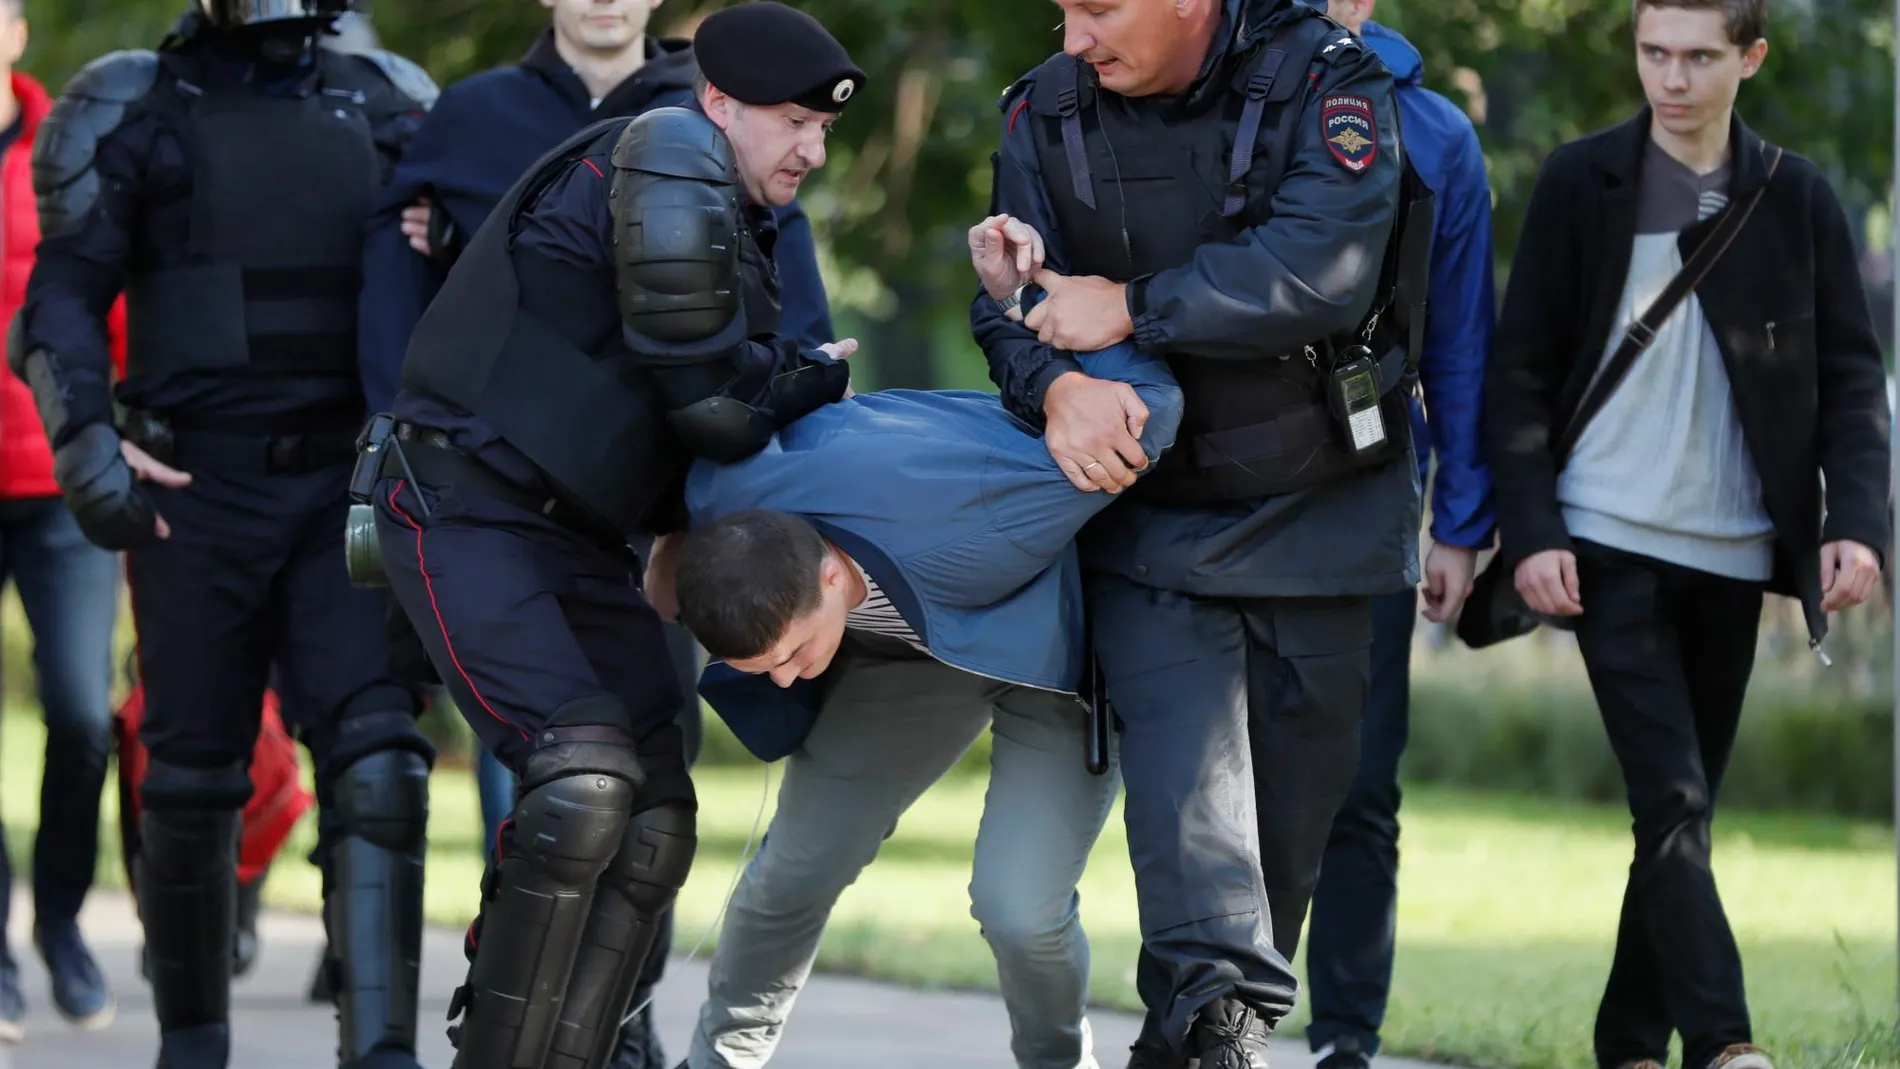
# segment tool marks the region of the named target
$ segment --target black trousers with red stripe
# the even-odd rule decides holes
[[[521,778],[537,735],[562,708],[606,698],[625,711],[621,727],[631,735],[649,781],[642,801],[691,801],[676,715],[683,698],[661,620],[639,588],[639,557],[624,545],[609,546],[511,502],[449,485],[418,487],[403,479],[385,477],[374,490],[378,537],[390,584],[456,704],[484,746]]]

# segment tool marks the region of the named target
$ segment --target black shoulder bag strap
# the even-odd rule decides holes
[[[1580,402],[1578,408],[1566,424],[1555,450],[1558,468],[1564,466],[1589,421],[1601,410],[1643,351],[1653,342],[1660,328],[1684,297],[1698,285],[1735,239],[1767,191],[1784,151],[1777,146],[1765,180],[1743,204],[1734,204],[1657,298],[1626,331],[1620,344]]]

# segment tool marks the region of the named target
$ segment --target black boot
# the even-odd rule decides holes
[[[1157,1016],[1151,1012],[1144,1017],[1142,1029],[1131,1049],[1131,1055],[1126,1069],[1187,1069],[1187,1060],[1184,1056],[1173,1051],[1160,1033]]]
[[[147,809],[141,816],[142,849],[138,861],[139,910],[145,930],[154,1006],[161,1036],[159,1069],[222,1069],[228,1062],[229,993],[236,920],[236,861],[241,816],[236,809]]]
[[[258,941],[256,932],[258,916],[261,909],[261,894],[263,885],[268,873],[267,869],[253,881],[239,884],[237,902],[237,928],[234,949],[233,973],[239,977],[246,975],[255,962],[258,949]]]
[[[1223,998],[1203,1008],[1190,1030],[1188,1041],[1189,1056],[1198,1060],[1198,1069],[1267,1069],[1271,1026],[1252,1008],[1237,999]]]
[[[621,1028],[618,1045],[609,1064],[610,1069],[666,1069],[661,1039],[652,1025],[652,1008],[649,1004]],[[633,1005],[637,1006],[649,996],[651,991],[636,991]]]

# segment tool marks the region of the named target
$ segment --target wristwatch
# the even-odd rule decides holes
[[[1005,315],[1012,310],[1020,307],[1022,293],[1026,287],[1026,283],[1019,286],[1007,297],[997,301],[999,308]]]

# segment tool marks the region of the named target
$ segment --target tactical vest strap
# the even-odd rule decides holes
[[[1095,209],[1096,205],[1079,112],[1079,70],[1082,62],[1078,59],[1071,62],[1060,64],[1058,91],[1058,109],[1061,130],[1076,199],[1088,208]]]
[[[1247,200],[1246,177],[1252,166],[1255,145],[1266,102],[1278,73],[1286,57],[1285,49],[1275,48],[1267,51],[1259,67],[1250,75],[1246,87],[1246,98],[1236,131],[1232,152],[1227,194],[1221,211],[1222,217],[1233,218],[1244,208]]]

